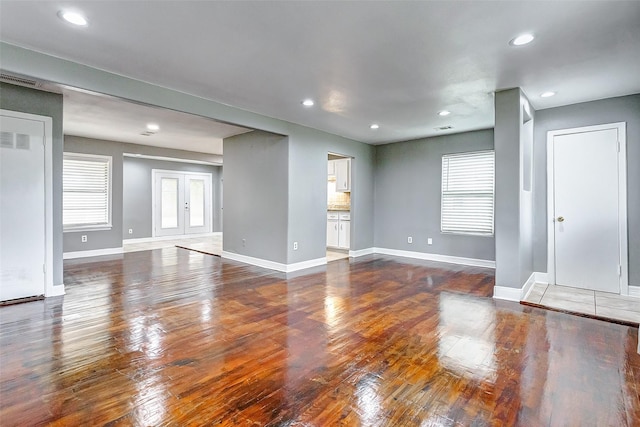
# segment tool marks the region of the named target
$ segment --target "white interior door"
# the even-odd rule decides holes
[[[621,292],[621,228],[619,174],[619,130],[615,127],[598,129],[555,135],[551,140],[553,176],[553,219],[551,225],[554,236],[552,252],[556,255],[550,262],[555,273],[555,284],[614,293]]]
[[[46,279],[45,270],[46,259],[45,222],[45,149],[44,145],[45,131],[44,122],[35,120],[0,116],[0,237],[0,300],[8,300],[45,294]]]
[[[155,193],[154,214],[155,236],[165,236],[206,233],[211,232],[211,174],[184,173],[164,171],[154,171]]]

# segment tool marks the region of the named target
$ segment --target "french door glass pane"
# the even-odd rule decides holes
[[[190,179],[189,194],[190,199],[189,214],[189,225],[193,227],[205,226],[205,210],[204,201],[205,197],[204,190],[204,181],[199,179]]]
[[[161,215],[161,228],[178,228],[178,178],[162,178],[161,181],[162,192]]]

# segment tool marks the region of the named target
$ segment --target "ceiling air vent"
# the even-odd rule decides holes
[[[438,127],[435,128],[435,130],[440,131],[450,130],[454,128],[453,127],[449,125],[446,126]]]
[[[143,132],[139,135],[146,136],[150,136],[155,134],[155,132],[150,131],[147,131]]]
[[[0,81],[35,88],[39,88],[43,85],[36,80],[32,79],[8,74],[4,73],[0,73]]]

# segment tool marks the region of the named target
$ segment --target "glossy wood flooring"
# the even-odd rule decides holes
[[[638,329],[492,299],[493,270],[380,256],[337,261],[295,278],[188,250],[168,248],[108,258],[66,261],[65,271],[66,296],[0,308],[0,426],[172,425],[287,426],[640,426],[640,355],[636,354]]]

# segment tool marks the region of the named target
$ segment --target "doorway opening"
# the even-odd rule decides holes
[[[327,177],[327,238],[326,242],[327,250],[327,261],[329,262],[349,257],[349,252],[351,245],[351,228],[352,160],[350,157],[329,153],[327,158],[328,162]]]

